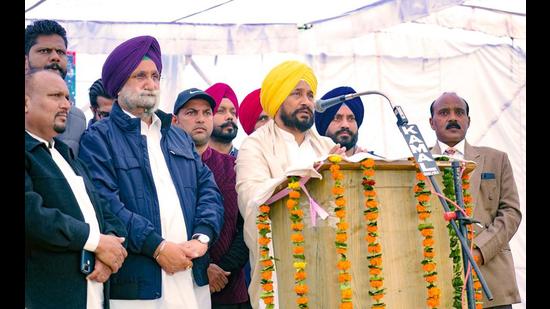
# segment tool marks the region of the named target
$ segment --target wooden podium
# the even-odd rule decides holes
[[[388,309],[396,309],[427,308],[426,302],[427,292],[421,262],[423,258],[422,236],[417,228],[419,223],[413,189],[416,183],[414,162],[403,160],[390,162],[376,160],[374,177],[379,211],[378,224],[378,240],[382,247],[383,282],[386,292],[383,301]],[[320,170],[324,180],[312,179],[305,185],[319,205],[329,212],[329,217],[325,220],[317,219],[317,225],[313,228],[309,216],[309,202],[304,193],[299,200],[305,214],[304,221],[305,252],[309,304],[309,308],[339,308],[340,294],[336,264],[338,260],[334,242],[337,219],[334,214],[334,199],[330,191],[334,182],[328,169],[330,163],[323,165]],[[369,264],[367,259],[366,222],[363,215],[365,200],[362,183],[362,170],[359,163],[350,163],[340,162],[341,168],[345,176],[342,182],[345,188],[348,228],[348,258],[351,262],[350,272],[352,276],[353,307],[362,309],[369,308],[373,301],[369,295]],[[274,253],[278,284],[279,308],[296,308],[296,295],[293,290],[294,278],[290,221],[285,198],[272,204],[271,213]],[[448,257],[450,252],[447,223],[443,218],[443,209],[437,197],[433,193],[431,197],[432,213],[431,220],[434,226],[435,249],[438,276],[437,285],[441,290],[440,303],[439,308],[452,308],[452,260]],[[439,161],[439,168],[450,167],[450,163]],[[468,172],[475,167],[475,163],[468,163],[467,168]],[[440,175],[436,176],[439,186],[443,188]]]

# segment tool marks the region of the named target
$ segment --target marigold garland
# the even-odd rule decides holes
[[[266,309],[274,309],[274,296],[272,276],[275,269],[273,261],[275,259],[270,254],[268,245],[271,241],[271,237],[267,234],[272,232],[271,231],[269,215],[270,207],[267,205],[261,205],[259,208],[259,213],[256,221],[259,234],[258,242],[260,246],[260,263],[262,266],[260,283],[262,288],[260,296],[266,306]]]
[[[462,182],[463,195],[465,210],[467,216],[472,217],[473,213],[473,199],[469,191],[470,185],[469,178],[470,180],[470,173],[463,173],[462,178],[461,176]],[[477,274],[475,271],[472,271],[473,286],[475,303],[475,309],[483,309],[482,294],[482,287]],[[467,237],[469,242],[473,241],[475,234],[475,232],[472,224],[468,224],[467,227],[468,232]],[[477,259],[475,262],[478,263]]]
[[[423,253],[424,258],[421,263],[424,271],[424,277],[427,283],[426,287],[428,296],[426,301],[429,308],[437,308],[440,303],[440,290],[436,284],[437,277],[436,264],[434,260],[435,252],[433,247],[434,241],[433,237],[434,227],[429,219],[431,215],[430,204],[430,190],[426,188],[425,175],[418,171],[416,174],[417,183],[414,189],[415,196],[418,202],[416,208],[419,219],[423,222],[418,225],[418,229],[424,238],[423,243],[424,248]]]
[[[338,155],[332,155],[327,159],[331,162],[330,171],[335,183],[332,189],[332,193],[335,199],[335,213],[339,220],[336,231],[335,242],[336,250],[340,257],[337,264],[338,272],[338,281],[340,286],[341,296],[340,309],[353,309],[351,283],[351,274],[348,272],[351,266],[351,262],[347,260],[347,232],[348,224],[346,221],[346,201],[344,198],[344,189],[342,182],[344,175],[340,170],[340,165],[337,163],[341,162],[341,157]]]
[[[365,204],[364,216],[367,223],[366,228],[366,235],[365,239],[368,243],[367,250],[367,259],[369,262],[370,287],[368,292],[374,301],[371,308],[376,309],[385,309],[386,304],[382,302],[385,292],[385,288],[383,288],[382,265],[382,260],[381,245],[377,242],[378,232],[377,220],[378,216],[378,202],[375,200],[376,192],[374,187],[376,182],[373,178],[375,173],[374,169],[375,161],[370,158],[365,160],[361,161],[361,166],[363,170],[363,178],[362,182],[364,193],[366,199]]]
[[[291,240],[294,245],[293,250],[293,255],[294,259],[293,266],[296,270],[294,275],[295,283],[294,290],[297,295],[296,303],[300,309],[308,308],[308,300],[307,295],[308,291],[308,287],[305,281],[307,277],[307,274],[305,270],[307,264],[304,252],[304,246],[305,240],[302,232],[304,227],[303,220],[303,210],[301,210],[299,205],[300,191],[299,177],[291,176],[288,183],[289,195],[286,206],[290,212],[291,228],[292,232],[291,236]]]

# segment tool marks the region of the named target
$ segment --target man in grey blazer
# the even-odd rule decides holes
[[[494,300],[489,302],[484,295],[483,308],[512,308],[511,304],[517,303],[521,301],[516,281],[513,259],[509,245],[509,241],[517,231],[522,216],[520,211],[519,196],[514,179],[510,162],[506,153],[489,147],[479,147],[468,144],[464,139],[470,123],[469,107],[466,101],[453,92],[445,92],[430,105],[431,118],[429,122],[437,137],[436,145],[431,150],[433,154],[446,154],[454,158],[475,161],[477,165],[470,178],[470,190],[474,200],[474,212],[473,217],[481,222],[483,229],[475,225],[476,234],[474,240],[474,250],[473,255],[479,257],[480,270],[492,293]]]

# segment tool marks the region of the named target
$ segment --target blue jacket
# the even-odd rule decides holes
[[[161,268],[152,256],[162,239],[158,199],[150,166],[145,136],[141,136],[141,119],[131,118],[115,102],[109,117],[97,122],[87,130],[81,139],[79,156],[89,167],[94,183],[104,198],[109,202],[112,212],[122,219],[128,230],[128,256],[120,270],[111,277],[111,299],[155,299],[161,297]],[[211,171],[201,160],[190,137],[182,130],[171,125],[171,115],[157,110],[156,115],[161,119],[161,147],[175,186],[185,219],[188,239],[195,233],[207,234],[213,243],[217,238],[223,223],[223,209],[222,198]],[[209,259],[206,255],[193,261],[193,274],[195,282],[200,286],[208,284],[207,269]]]

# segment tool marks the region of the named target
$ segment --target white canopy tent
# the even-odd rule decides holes
[[[226,82],[232,86],[240,101],[251,91],[259,87],[266,74],[275,65],[287,59],[301,60],[311,65],[319,79],[318,98],[335,86],[350,85],[357,91],[378,90],[388,95],[394,104],[401,105],[410,122],[418,125],[429,146],[435,144],[435,135],[428,123],[430,103],[444,91],[455,91],[469,102],[472,122],[466,138],[472,144],[490,146],[507,152],[512,162],[522,207],[523,221],[511,244],[523,303],[513,308],[524,308],[526,296],[525,285],[526,274],[525,237],[526,213],[525,185],[526,99],[526,21],[525,0],[485,0],[471,1],[449,0],[353,0],[341,2],[317,0],[291,1],[215,0],[189,1],[155,0],[112,1],[102,0],[25,0],[25,25],[37,19],[55,19],[67,30],[69,49],[76,52],[76,106],[86,111],[89,117],[88,87],[101,75],[102,64],[112,49],[130,37],[148,34],[158,38],[163,53],[162,92],[161,109],[171,112],[176,97],[181,90],[192,87],[205,88],[216,82]],[[358,137],[360,145],[391,158],[409,156],[409,151],[395,124],[395,117],[384,99],[374,96],[362,97],[365,104],[365,118]],[[241,129],[235,141],[237,147],[247,135]]]

